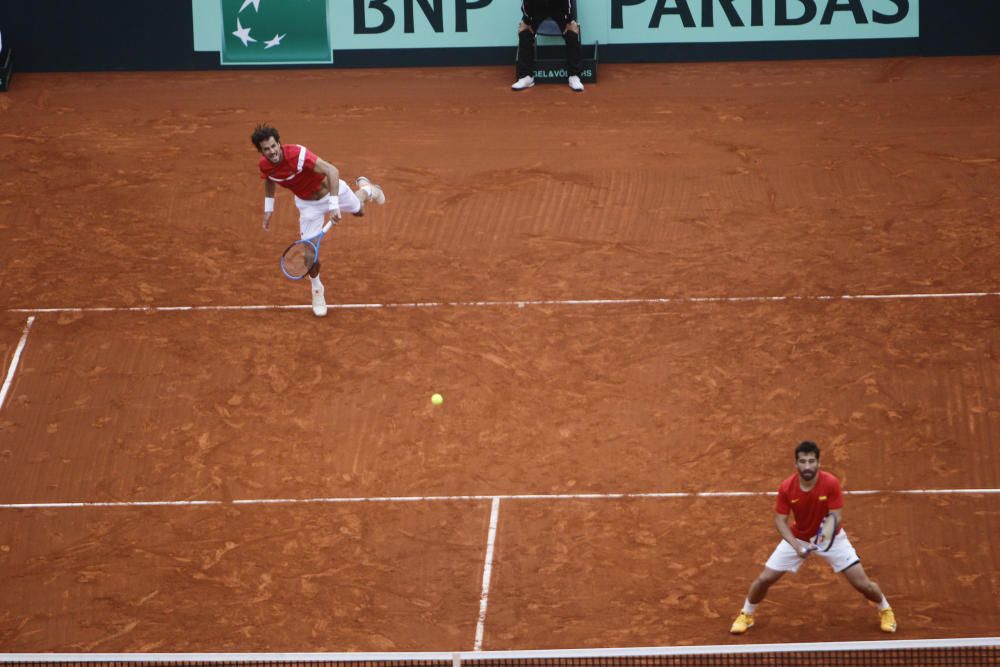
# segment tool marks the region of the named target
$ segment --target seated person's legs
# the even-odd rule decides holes
[[[534,68],[534,52],[535,36],[533,27],[521,21],[518,26],[518,32],[519,54],[516,69],[517,79],[527,76],[533,76]]]
[[[577,76],[581,73],[583,68],[582,57],[582,50],[579,24],[575,21],[570,21],[563,30],[563,35],[567,48],[567,67],[569,76]]]

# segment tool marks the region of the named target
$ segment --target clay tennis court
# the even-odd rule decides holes
[[[727,634],[747,587],[776,543],[770,492],[792,471],[792,449],[801,438],[819,441],[825,466],[849,490],[844,521],[866,567],[896,609],[900,638],[995,636],[1000,596],[1000,279],[996,213],[1000,208],[1000,58],[969,58],[603,66],[599,83],[577,96],[561,85],[510,93],[512,69],[293,70],[180,73],[24,74],[0,101],[0,355],[13,380],[0,411],[0,644],[4,652],[293,651],[470,650],[478,639],[489,650],[882,639],[874,608],[817,560],[776,586],[743,639]],[[276,124],[286,143],[303,143],[351,179],[363,174],[384,185],[389,203],[335,228],[322,244],[329,317],[312,317],[306,287],[283,278],[276,260],[298,229],[290,194],[280,191],[271,233],[260,231],[262,189],[249,134],[259,120]]]

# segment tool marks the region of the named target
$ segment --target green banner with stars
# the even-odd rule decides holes
[[[220,0],[222,12],[222,63],[230,65],[253,65],[333,63],[327,20],[327,0]]]

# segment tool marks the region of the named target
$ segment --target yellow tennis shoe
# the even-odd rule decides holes
[[[896,632],[897,625],[894,613],[890,607],[880,612],[880,628],[883,632],[892,633]]]
[[[733,634],[744,634],[748,629],[754,625],[754,620],[753,616],[742,611],[741,611],[732,624],[730,631]]]

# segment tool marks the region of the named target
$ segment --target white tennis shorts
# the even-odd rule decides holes
[[[785,572],[796,572],[806,560],[819,556],[828,563],[833,571],[838,573],[843,571],[860,560],[845,531],[841,529],[837,535],[830,550],[825,552],[819,551],[814,552],[806,558],[800,558],[792,547],[782,539],[764,565],[771,570]],[[810,542],[799,540],[801,546],[808,546]]]
[[[300,236],[304,239],[313,238],[321,232],[325,215],[329,210],[330,194],[318,200],[305,200],[295,196],[295,202],[300,214]],[[344,181],[340,179],[339,184],[338,202],[342,214],[359,212],[362,206],[360,201],[356,195]]]

